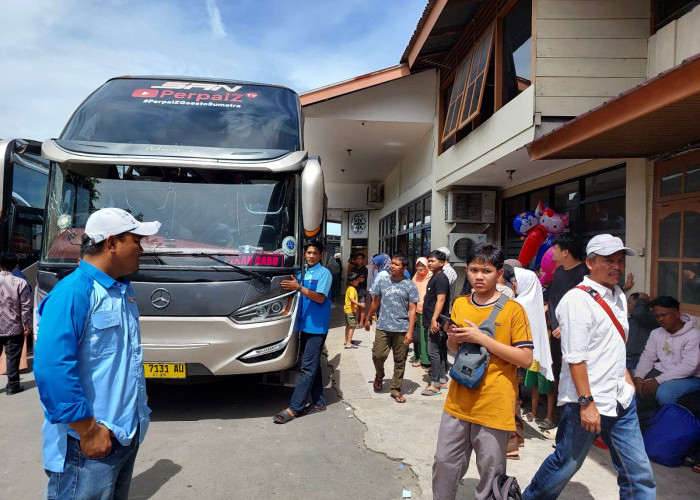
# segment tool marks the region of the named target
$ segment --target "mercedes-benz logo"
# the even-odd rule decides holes
[[[165,308],[170,304],[171,300],[170,293],[166,289],[162,288],[158,288],[153,291],[151,295],[151,299],[152,305],[156,308],[161,309]]]

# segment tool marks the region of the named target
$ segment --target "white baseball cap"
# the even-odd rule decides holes
[[[590,254],[592,253],[603,256],[608,256],[620,251],[624,251],[626,255],[633,256],[637,255],[635,251],[629,247],[625,247],[621,239],[610,234],[601,234],[593,237],[586,246],[586,254]]]
[[[112,207],[108,207],[99,210],[90,215],[85,227],[85,234],[89,236],[95,244],[103,241],[111,235],[118,235],[127,232],[143,236],[155,235],[161,227],[161,223],[157,221],[149,222],[140,222],[130,214],[124,210]]]

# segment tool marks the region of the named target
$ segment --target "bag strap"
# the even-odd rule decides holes
[[[481,331],[494,338],[495,334],[495,321],[498,315],[503,308],[509,299],[506,295],[501,294],[498,300],[495,302],[489,315],[478,327]]]
[[[624,342],[626,342],[626,336],[623,328],[619,321],[614,314],[607,303],[604,300],[597,291],[595,291],[592,287],[583,285],[579,285],[575,287],[584,291],[588,293],[605,311],[608,315],[621,336]]]
[[[507,478],[503,483],[503,485],[499,488],[498,482],[500,475],[498,475],[493,479],[492,486],[492,495],[495,500],[507,500],[510,498],[509,494],[511,485],[515,479],[514,477],[510,476],[506,476]]]

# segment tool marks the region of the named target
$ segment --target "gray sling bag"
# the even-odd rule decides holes
[[[477,344],[466,342],[460,344],[459,349],[456,355],[454,364],[450,370],[450,374],[451,378],[468,388],[478,388],[484,376],[490,360],[490,354],[486,348]],[[494,305],[490,314],[477,328],[493,338],[495,334],[495,320],[507,301],[509,300],[507,296],[501,295]]]

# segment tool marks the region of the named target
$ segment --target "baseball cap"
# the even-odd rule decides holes
[[[625,247],[621,239],[610,234],[601,234],[593,237],[588,243],[586,247],[586,254],[590,254],[592,253],[603,256],[607,256],[623,250],[626,255],[633,256],[637,254],[632,248]]]
[[[353,271],[349,273],[347,277],[348,283],[357,279],[361,276],[360,274]]]
[[[442,252],[444,255],[445,253],[446,258],[449,260],[451,253],[449,249],[445,247],[440,247],[435,250]]]
[[[89,216],[85,228],[85,234],[92,239],[93,243],[99,243],[105,240],[111,235],[116,235],[128,232],[138,235],[147,236],[156,234],[161,227],[161,223],[157,221],[149,222],[140,222],[130,214],[124,210],[113,207],[109,207],[98,210]]]

